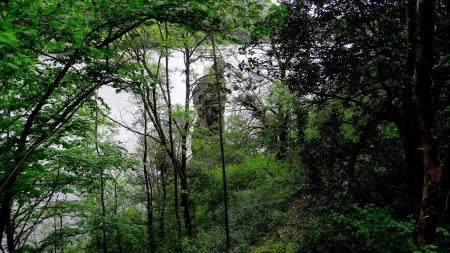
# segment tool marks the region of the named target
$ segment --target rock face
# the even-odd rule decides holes
[[[224,104],[226,99],[225,92],[221,92],[222,111],[219,108],[219,99],[218,94],[219,90],[219,86],[216,82],[216,77],[214,73],[214,65],[209,68],[208,73],[197,81],[197,84],[193,91],[193,100],[198,116],[198,126],[203,129],[204,129],[211,134],[213,134],[218,131],[219,122],[220,116],[224,111]],[[224,85],[224,65],[223,60],[220,60],[218,64],[218,71],[219,81],[223,87]]]

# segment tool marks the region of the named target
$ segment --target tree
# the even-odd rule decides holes
[[[51,140],[51,136],[61,129],[83,103],[101,86],[119,79],[115,72],[120,66],[120,55],[111,50],[110,45],[132,30],[147,21],[157,19],[176,23],[206,15],[201,4],[158,2],[135,1],[129,4],[122,1],[92,2],[68,2],[63,4],[55,1],[40,2],[30,1],[2,1],[3,17],[1,35],[2,50],[2,77],[1,96],[6,106],[2,106],[2,115],[9,115],[2,123],[1,132],[9,137],[0,143],[0,154],[9,163],[0,182],[2,204],[0,226],[0,243],[3,236],[15,194],[13,187],[20,173],[25,169],[28,157],[43,144]],[[22,98],[20,104],[13,105],[12,101],[18,97]],[[52,59],[47,62],[41,60],[44,56]],[[202,25],[184,22],[188,25]],[[211,3],[205,2],[206,7]],[[79,84],[72,88],[74,83]]]
[[[176,209],[178,205],[178,176],[181,184],[181,205],[183,208],[183,217],[187,236],[191,238],[193,235],[192,218],[189,210],[188,185],[188,177],[187,168],[188,150],[187,141],[190,134],[191,122],[190,111],[191,89],[191,69],[190,65],[193,57],[196,50],[205,39],[201,34],[191,33],[180,28],[174,27],[168,27],[167,23],[155,25],[142,32],[148,34],[154,33],[159,33],[159,39],[154,41],[155,47],[151,48],[146,47],[141,41],[135,40],[136,45],[134,49],[130,54],[140,65],[141,70],[140,75],[134,76],[141,81],[137,86],[131,88],[131,91],[137,94],[151,123],[156,133],[156,137],[153,137],[163,148],[172,162],[174,170],[175,204]],[[180,121],[175,121],[173,107],[171,100],[171,91],[169,73],[169,47],[172,42],[172,36],[178,36],[177,31],[181,36],[181,42],[180,46],[184,56],[185,66],[185,89],[186,93],[185,98],[185,103],[182,112],[183,116]],[[181,145],[180,150],[176,150],[175,133],[179,133],[179,137]],[[155,51],[160,51],[155,64],[152,64],[151,54]],[[163,70],[161,62],[163,58],[165,61],[165,66]],[[178,220],[178,211],[176,210],[175,213]],[[181,230],[179,230],[179,235],[181,240]],[[173,35],[170,33],[174,31]]]
[[[223,130],[224,114],[223,116],[224,106],[225,102],[221,99],[223,99],[222,93],[225,88],[225,84],[220,81],[221,77],[220,74],[224,74],[219,72],[219,61],[216,52],[216,47],[214,37],[215,36],[211,35],[211,39],[213,50],[213,52],[215,83],[217,91],[217,97],[219,117],[218,125],[219,129],[219,138],[221,158],[222,174],[223,191],[224,211],[224,220],[226,240],[226,251],[229,252],[231,242],[229,229],[228,206],[228,197],[227,190],[228,192],[227,181],[225,163],[224,144],[223,137]]]
[[[421,150],[423,154],[424,178],[421,208],[419,220],[419,224],[420,228],[418,238],[419,247],[421,248],[426,244],[434,243],[437,224],[437,218],[440,216],[438,210],[441,179],[441,168],[439,156],[439,149],[438,132],[436,124],[436,108],[434,103],[439,98],[435,95],[439,88],[433,87],[432,73],[433,63],[433,55],[434,21],[435,17],[434,6],[434,1],[420,0],[417,3],[417,29],[416,58],[413,78],[413,82],[416,93],[421,142],[422,145]]]
[[[362,157],[369,155],[372,162],[379,156],[392,161],[392,180],[399,182],[403,193],[408,195],[409,205],[408,212],[419,207],[423,179],[431,181],[431,196],[438,196],[440,172],[438,158],[439,153],[429,126],[436,132],[435,115],[443,112],[448,105],[440,91],[443,87],[442,62],[434,63],[432,59],[432,51],[442,52],[444,39],[432,38],[433,22],[431,18],[438,13],[437,20],[445,16],[446,5],[439,2],[436,12],[425,2],[407,1],[403,4],[371,1],[285,1],[271,11],[264,22],[254,30],[256,45],[267,45],[267,57],[251,59],[249,65],[267,69],[275,75],[287,69],[287,86],[300,97],[297,102],[312,105],[319,113],[329,111],[327,123],[330,131],[326,135],[323,128],[310,140],[313,145],[303,151],[303,161],[311,171],[310,175],[323,182],[325,168],[338,168],[345,177],[337,186],[348,185],[349,189],[369,187],[361,184],[364,179],[361,174],[367,167]],[[377,148],[387,137],[377,138],[379,132],[387,124],[395,125],[399,134],[396,141],[401,141],[402,159],[391,159],[387,148]],[[434,172],[423,178],[422,166],[431,162]],[[398,168],[399,161],[403,162],[404,182],[394,168]],[[432,143],[431,160],[423,153]],[[359,137],[349,139],[342,135],[344,126],[350,135]],[[437,197],[431,197],[431,206],[438,205]],[[386,195],[397,190],[384,186]],[[440,22],[436,29],[444,29],[448,24]],[[435,77],[436,85],[431,87],[431,77]],[[353,196],[358,196],[358,191],[353,190]],[[424,9],[427,14],[419,18]],[[346,120],[351,120],[351,126],[347,125]],[[434,47],[432,41],[439,42]],[[371,150],[373,145],[377,151]],[[437,35],[445,38],[444,34]]]

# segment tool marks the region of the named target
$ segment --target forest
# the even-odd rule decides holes
[[[450,1],[442,0],[98,0],[0,0],[0,253],[40,252],[147,253],[208,253],[397,252],[450,252]]]

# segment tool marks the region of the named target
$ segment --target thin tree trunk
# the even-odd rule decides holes
[[[161,202],[160,221],[160,230],[159,232],[161,240],[164,241],[165,239],[165,217],[166,197],[166,183],[165,170],[166,172],[165,166],[162,170],[161,168],[161,176],[162,196]]]
[[[286,157],[286,155],[288,148],[288,138],[289,132],[290,116],[290,112],[288,111],[284,112],[284,107],[286,106],[281,103],[283,102],[278,102],[278,114],[277,116],[281,123],[280,128],[280,132],[278,137],[279,139],[279,143],[278,151],[276,155],[276,159],[280,160]],[[278,59],[278,62],[280,65],[281,72],[280,75],[281,80],[284,84],[286,77],[286,64],[282,63],[282,61]]]
[[[96,240],[96,244],[97,252],[100,252],[100,238],[97,236]]]
[[[56,253],[57,251],[57,234],[58,230],[57,232],[56,216],[57,206],[58,196],[57,196],[54,204],[53,213],[53,218],[54,234],[54,252]]]
[[[149,252],[153,252],[153,216],[152,203],[151,184],[147,166],[148,154],[148,145],[147,138],[148,137],[144,136],[144,140],[143,161],[144,179],[146,194],[146,199],[147,217],[147,221],[148,243],[148,248]],[[144,134],[147,135],[147,118],[145,112],[144,113]]]
[[[62,232],[63,226],[63,216],[60,212],[59,216],[60,220],[60,234],[59,239],[60,237],[61,242],[63,242],[64,237]],[[64,244],[65,243],[61,243],[61,252],[64,252]]]
[[[226,178],[225,157],[224,153],[223,132],[223,113],[222,96],[221,92],[222,86],[219,76],[218,69],[217,55],[216,54],[214,37],[215,36],[211,35],[211,39],[213,48],[214,66],[216,84],[219,108],[219,137],[221,156],[222,175],[223,183],[224,213],[224,217],[226,240],[226,251],[229,252],[230,248],[230,237],[229,228],[228,209],[228,205],[227,182]]]
[[[181,181],[181,187],[182,191],[181,196],[181,201],[183,208],[183,214],[187,236],[192,239],[193,234],[192,223],[189,210],[188,186],[187,181],[187,137],[189,129],[190,124],[188,114],[189,114],[190,96],[190,51],[188,47],[185,47],[185,89],[186,87],[185,94],[184,117],[185,117],[183,129],[183,133],[181,133],[181,170],[180,170],[182,174],[180,179]]]
[[[279,144],[279,149],[276,156],[277,159],[280,160],[286,157],[287,152],[288,148],[288,139],[289,131],[290,117],[290,113],[288,112],[283,113],[282,110],[284,109],[280,105],[279,110],[280,118],[282,118],[282,125],[280,125]]]
[[[117,218],[118,212],[118,199],[117,182],[117,177],[114,182],[114,213]],[[119,252],[120,253],[122,253],[123,249],[122,250],[121,239],[121,233],[120,228],[118,225],[116,233],[117,235],[117,241]]]
[[[106,211],[104,195],[104,170],[103,165],[100,170],[100,188],[101,193],[100,198],[101,198],[102,216],[102,226],[101,226],[103,237],[102,244],[104,253],[107,253],[106,228],[105,230],[105,227]],[[99,109],[97,104],[96,103],[95,118],[95,145],[97,156],[100,157],[101,155],[99,148],[98,141],[99,143],[98,136],[98,111]],[[98,93],[97,91],[96,98],[96,102],[98,99]]]
[[[419,123],[421,134],[421,140],[423,156],[424,174],[424,179],[421,208],[419,219],[419,229],[418,240],[420,249],[426,244],[435,243],[436,223],[438,216],[439,195],[441,179],[441,169],[439,157],[439,144],[435,120],[435,108],[433,103],[432,84],[433,46],[434,12],[434,0],[418,0],[417,5],[417,41],[416,62],[414,76],[414,82],[416,93],[419,116]]]
[[[182,232],[181,231],[181,223],[179,215],[179,206],[178,182],[178,174],[176,169],[174,166],[174,204],[175,214],[176,218],[177,226],[178,237],[181,243]],[[181,248],[179,244],[178,246],[178,250],[181,251]]]
[[[107,248],[106,229],[105,227],[106,213],[105,199],[104,192],[104,170],[102,167],[100,172],[101,190],[101,197],[102,215],[103,220],[102,223],[103,242],[103,252],[106,253],[107,253]]]
[[[181,243],[181,225],[179,216],[178,195],[178,179],[179,167],[176,161],[176,156],[174,150],[173,130],[172,121],[172,108],[170,91],[169,64],[169,50],[167,46],[165,48],[165,74],[166,82],[167,98],[168,116],[169,132],[170,152],[170,156],[174,169],[174,191],[175,199],[174,197],[175,207],[176,219],[178,227],[178,235]],[[165,23],[165,40],[168,41],[168,30],[167,23]],[[181,245],[179,245],[179,251],[181,251]],[[183,207],[183,202],[181,204]]]

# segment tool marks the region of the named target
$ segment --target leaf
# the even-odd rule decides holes
[[[224,87],[221,89],[228,94],[231,94],[232,92],[232,90],[228,88]]]
[[[71,188],[66,188],[66,190],[65,188],[63,192],[66,193],[75,193],[75,191]]]
[[[24,33],[30,36],[36,37],[37,35],[38,37],[38,30],[34,29],[27,29],[29,30],[25,30]]]
[[[20,41],[19,41],[13,33],[9,32],[0,32],[0,42],[4,42],[4,43],[14,47],[18,46]]]
[[[62,23],[56,20],[52,20],[49,22],[49,26],[54,29],[58,29],[61,28]]]
[[[150,85],[152,88],[156,88],[156,87],[158,84],[159,83],[155,80],[151,82]]]
[[[83,35],[84,34],[80,31],[77,31],[72,33],[74,38],[80,40],[82,39]]]

